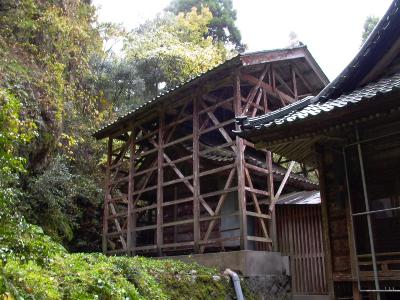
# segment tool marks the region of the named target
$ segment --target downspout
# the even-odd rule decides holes
[[[234,272],[228,268],[224,271],[224,275],[229,275],[231,278],[233,282],[234,287],[237,299],[238,300],[244,300],[243,294],[240,283],[240,279],[238,275]]]

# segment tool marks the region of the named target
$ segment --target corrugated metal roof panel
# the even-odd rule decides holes
[[[303,204],[301,205],[308,204],[320,204],[321,202],[320,192],[318,191],[302,191],[298,192],[295,192],[284,195],[283,195],[277,200],[276,204],[278,205]]]

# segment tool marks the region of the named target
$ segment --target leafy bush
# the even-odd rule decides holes
[[[213,280],[216,270],[205,268],[195,264],[186,264],[178,261],[168,260],[162,260],[140,257],[108,257],[101,254],[86,254],[82,253],[70,254],[61,246],[53,241],[41,231],[39,227],[27,224],[23,219],[18,220],[14,218],[7,220],[0,220],[0,253],[2,261],[0,284],[0,295],[12,295],[20,299],[157,299],[224,299],[233,292],[229,282],[223,278],[219,280]]]
[[[43,227],[46,233],[60,241],[68,242],[73,239],[75,229],[79,228],[79,223],[85,210],[89,209],[91,200],[99,200],[95,205],[96,209],[100,210],[101,189],[98,188],[96,183],[87,177],[82,175],[74,174],[71,172],[68,160],[58,155],[41,174],[27,179],[28,183],[26,193],[25,200],[22,204],[24,214],[30,221]]]

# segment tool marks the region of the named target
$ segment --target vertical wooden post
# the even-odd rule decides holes
[[[200,215],[200,206],[199,202],[200,194],[200,189],[199,166],[199,95],[195,95],[193,102],[193,191],[193,214],[194,246],[194,252],[199,254],[200,229],[199,219]]]
[[[177,209],[177,204],[174,204],[173,207],[173,221],[177,221],[178,212]],[[175,225],[174,228],[173,243],[177,243],[178,227],[178,225]],[[177,200],[178,198],[178,189],[176,185],[174,187],[174,196],[173,200]],[[175,248],[176,250],[176,247]]]
[[[272,82],[272,87],[274,92],[276,88],[275,72],[273,65],[271,63]]]
[[[274,190],[273,171],[272,160],[272,154],[269,150],[266,155],[268,174],[267,185],[270,202],[271,204],[274,200],[274,195],[275,191]],[[269,222],[270,235],[272,242],[272,251],[278,251],[277,238],[276,214],[275,209],[274,208],[271,213],[271,218]]]
[[[348,240],[350,251],[350,255],[351,267],[353,295],[354,300],[360,300],[361,298],[358,281],[359,276],[358,275],[358,263],[357,265],[358,258],[356,252],[356,247],[354,234],[354,227],[352,215],[352,209],[350,189],[348,176],[349,176],[347,163],[346,160],[345,148],[343,148],[342,153],[344,170],[346,181],[347,198],[345,202],[346,218],[348,236]]]
[[[291,65],[292,80],[293,84],[293,88],[294,96],[295,100],[298,100],[298,92],[297,87],[296,74],[294,69]]]
[[[158,142],[158,153],[157,162],[158,166],[157,189],[157,211],[156,230],[157,255],[162,256],[163,232],[162,226],[163,222],[163,205],[162,207],[163,199],[163,165],[164,157],[163,159],[164,151],[164,125],[165,121],[164,119],[165,115],[163,109],[159,113],[159,119]]]
[[[316,149],[317,158],[318,162],[318,169],[320,176],[320,183],[321,205],[322,223],[323,237],[323,241],[325,266],[325,270],[326,280],[329,296],[331,299],[335,299],[333,278],[332,275],[332,262],[329,231],[328,214],[327,197],[326,192],[325,171],[326,167],[324,157],[324,149]]]
[[[135,231],[136,223],[136,214],[134,211],[135,207],[134,206],[133,191],[134,193],[134,176],[133,178],[135,166],[134,162],[135,158],[135,150],[136,130],[132,128],[131,134],[132,136],[130,145],[128,145],[130,154],[129,159],[129,167],[128,200],[128,204],[127,237],[127,255],[135,255],[136,237],[136,229]]]
[[[105,181],[105,195],[104,202],[103,221],[103,225],[102,246],[102,250],[105,255],[107,252],[107,242],[108,226],[109,206],[108,204],[110,196],[110,172],[112,157],[112,152],[113,140],[110,136],[108,141],[107,156],[107,163]]]
[[[240,137],[236,136],[236,148],[237,156],[236,154],[237,177],[239,209],[240,227],[240,233],[241,237],[240,242],[240,247],[243,251],[248,249],[247,235],[248,237],[247,224],[246,199],[245,190],[244,165],[244,146],[243,141]],[[233,85],[234,89],[234,108],[236,116],[240,116],[242,113],[241,95],[240,82],[240,75],[238,69],[234,76],[234,81]],[[239,126],[240,125],[236,124],[236,130],[239,130]]]

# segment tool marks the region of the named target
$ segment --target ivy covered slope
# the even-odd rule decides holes
[[[198,53],[197,60],[218,63],[226,57],[224,48],[203,37],[206,21],[212,17],[206,9],[200,14],[194,10],[185,15],[168,16],[154,32],[171,31],[169,43],[158,45],[156,40],[143,51],[127,40],[125,46],[129,54],[124,58],[110,58],[103,48],[103,41],[115,33],[116,27],[110,24],[97,24],[94,10],[90,0],[0,0],[0,299],[223,299],[233,291],[229,282],[214,270],[175,261],[143,258],[109,257],[94,252],[99,250],[102,194],[101,185],[104,146],[89,135],[106,120],[112,119],[120,104],[144,101],[143,84],[156,86],[162,81],[168,85],[184,79],[178,75],[189,76],[191,72],[201,72],[210,66],[195,61],[176,44],[183,43],[190,53]],[[139,71],[146,73],[149,68],[157,72],[159,81],[151,83],[148,78],[142,78]],[[186,40],[186,27],[189,32],[200,32],[193,41]],[[173,58],[184,63],[179,68],[171,69]],[[151,36],[143,34],[143,38],[150,40]],[[146,55],[152,52],[157,59]],[[207,60],[203,53],[213,58]],[[71,253],[84,251],[94,253]],[[140,30],[131,34],[140,35]],[[129,66],[123,70],[119,66]]]
[[[18,155],[18,149],[32,140],[35,130],[30,123],[22,118],[20,101],[12,93],[0,88],[0,260],[0,297],[7,299],[224,299],[232,292],[229,282],[216,275],[216,271],[193,265],[170,260],[160,260],[137,257],[107,257],[101,254],[76,253],[72,254],[68,253],[63,246],[53,241],[49,236],[45,235],[40,227],[28,224],[20,213],[15,209],[20,195],[19,176],[24,173],[25,159]]]
[[[27,224],[20,220],[4,220],[2,215],[0,230],[0,254],[2,261],[0,281],[0,294],[7,299],[152,299],[224,299],[233,292],[229,282],[224,278],[217,276],[214,270],[170,260],[160,260],[137,257],[107,257],[101,254],[70,254],[61,246],[42,233],[39,227]]]
[[[137,257],[107,257],[101,254],[80,253],[70,254],[60,244],[53,241],[49,236],[45,235],[40,227],[28,224],[16,208],[20,195],[20,175],[24,173],[25,159],[18,155],[18,149],[33,138],[35,130],[31,122],[22,119],[22,105],[16,96],[4,89],[0,89],[0,297],[7,299],[223,299],[232,292],[229,282],[216,275],[216,271],[193,265],[170,260],[160,260]]]

